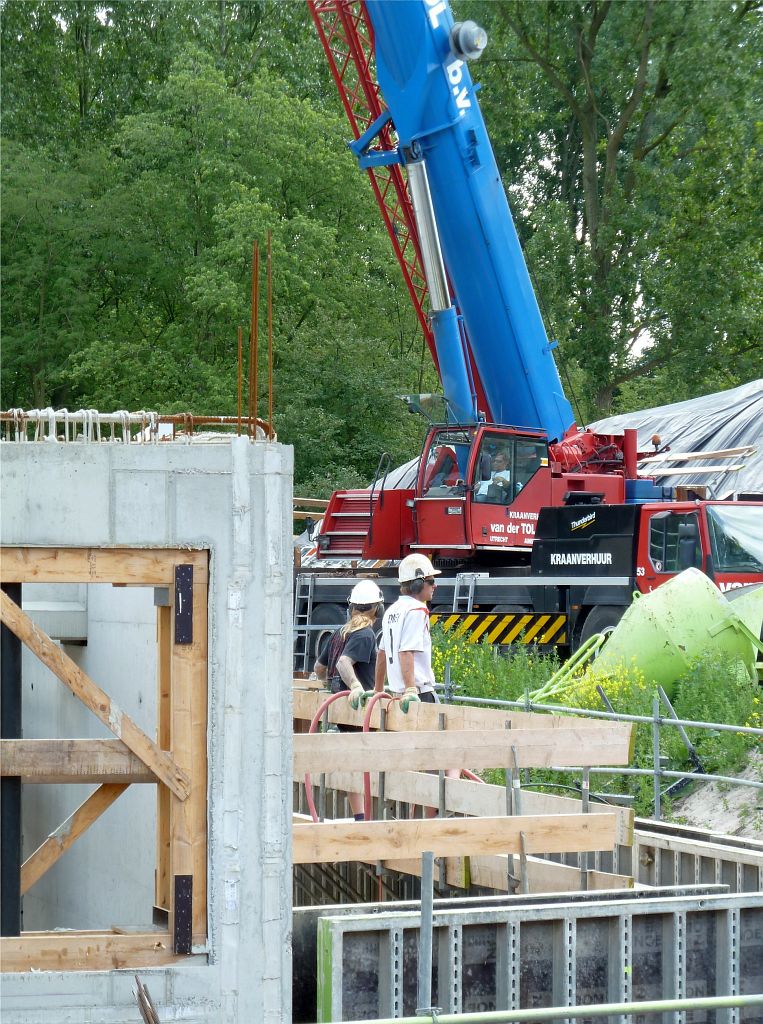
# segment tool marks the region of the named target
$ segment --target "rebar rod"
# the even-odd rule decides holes
[[[270,439],[272,439],[273,433],[272,427],[273,421],[273,320],[272,297],[272,232],[268,229],[267,238],[267,318],[268,340],[268,422],[271,426]]]

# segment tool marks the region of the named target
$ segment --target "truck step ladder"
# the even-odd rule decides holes
[[[312,617],[315,580],[315,574],[299,574],[296,581],[294,605],[294,663],[296,671],[309,672],[310,637],[310,624]]]
[[[473,605],[476,581],[488,574],[482,573],[457,573],[456,580],[453,592],[453,600],[452,609],[453,613],[467,613],[472,611]]]

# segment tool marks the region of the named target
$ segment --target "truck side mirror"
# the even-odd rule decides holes
[[[492,460],[489,454],[485,452],[480,455],[479,462],[479,479],[484,482],[492,479]]]

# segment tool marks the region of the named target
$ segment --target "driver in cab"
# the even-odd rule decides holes
[[[480,482],[476,492],[476,499],[483,502],[504,503],[510,501],[510,493],[511,479],[509,467],[509,461],[505,450],[500,449],[493,456],[491,467],[491,477]]]

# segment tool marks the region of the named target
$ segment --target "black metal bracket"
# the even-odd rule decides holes
[[[181,564],[175,566],[175,644],[191,645],[193,641],[193,564]]]
[[[192,902],[193,880],[192,875],[174,875],[174,933],[173,937],[175,954],[190,954],[192,950]]]

